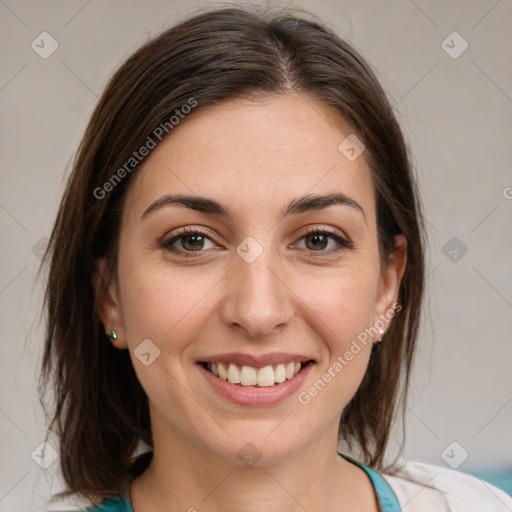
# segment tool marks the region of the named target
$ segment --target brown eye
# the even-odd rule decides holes
[[[352,243],[332,232],[323,230],[313,229],[306,233],[300,240],[305,240],[305,246],[309,251],[329,254],[344,249],[349,249],[353,248]],[[334,241],[334,246],[329,250],[325,250],[328,248],[330,239]]]
[[[193,251],[200,250],[204,246],[205,238],[202,234],[192,234],[190,235],[182,236],[177,239],[181,240],[181,244],[183,249]]]
[[[306,248],[314,250],[321,250],[326,248],[329,242],[329,236],[325,234],[316,233],[318,234],[309,235],[305,237],[306,243]],[[309,241],[312,243],[308,244],[308,242]]]
[[[161,244],[162,247],[170,251],[188,256],[186,253],[197,252],[204,252],[206,242],[210,241],[215,249],[217,247],[207,235],[204,232],[197,228],[191,228],[187,227],[180,230],[176,233],[171,234],[171,237],[164,240]]]
[[[218,248],[207,234],[199,228],[187,227],[172,233],[170,237],[161,242],[162,248],[187,257],[194,256],[190,253],[201,253],[210,248]],[[319,256],[328,255],[344,249],[352,249],[353,246],[351,242],[336,234],[330,231],[322,230],[316,228],[309,231],[299,239],[305,241],[305,247],[299,247],[305,249],[312,256],[317,256],[317,252]],[[213,247],[206,247],[204,246],[210,241]]]

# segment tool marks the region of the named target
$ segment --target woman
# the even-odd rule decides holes
[[[111,78],[86,131],[54,227],[47,256],[50,266],[46,298],[48,329],[42,372],[42,382],[56,393],[49,429],[59,436],[62,471],[68,490],[94,511],[296,511],[497,510],[501,503],[512,504],[507,494],[461,473],[422,464],[384,465],[384,456],[401,393],[406,393],[417,336],[423,292],[423,226],[416,188],[401,130],[380,84],[360,55],[316,20],[289,14],[270,14],[229,7],[199,14],[166,31],[133,54]],[[337,452],[339,439],[351,455]]]

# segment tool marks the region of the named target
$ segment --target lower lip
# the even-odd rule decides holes
[[[238,405],[259,406],[273,405],[282,401],[294,394],[298,392],[306,377],[314,363],[309,363],[300,370],[294,377],[276,385],[263,387],[251,386],[243,386],[239,384],[235,384],[225,381],[214,375],[201,364],[197,365],[206,379],[219,394],[227,398]]]

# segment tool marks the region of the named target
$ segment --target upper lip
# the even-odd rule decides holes
[[[263,355],[253,355],[237,352],[232,353],[225,353],[199,359],[197,363],[219,363],[234,364],[242,366],[249,366],[257,368],[261,368],[266,366],[292,362],[299,362],[304,363],[314,359],[307,356],[297,354],[285,353],[271,353]]]

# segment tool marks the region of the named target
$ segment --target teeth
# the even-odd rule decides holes
[[[284,382],[288,379],[292,378],[299,372],[302,367],[302,363],[298,362],[292,362],[274,365],[269,365],[258,369],[250,366],[245,366],[240,367],[234,364],[226,364],[220,363],[210,363],[206,366],[210,372],[222,379],[234,384],[240,384],[243,386],[254,386],[267,387]]]
[[[223,380],[227,380],[227,371],[223,364],[222,363],[218,363],[218,369],[219,377]]]
[[[258,372],[258,378],[257,382],[258,386],[273,386],[275,382],[275,374],[272,366],[265,366],[267,367],[260,368]],[[299,365],[300,368],[300,362]]]
[[[257,370],[255,368],[247,366],[243,366],[241,372],[241,384],[245,386],[256,385],[258,380]]]
[[[278,364],[276,367],[274,379],[276,383],[281,383],[285,381],[286,379],[286,369],[284,364]]]
[[[230,382],[234,384],[239,383],[241,382],[240,377],[240,371],[236,365],[232,364],[230,364],[227,373],[227,380]]]

